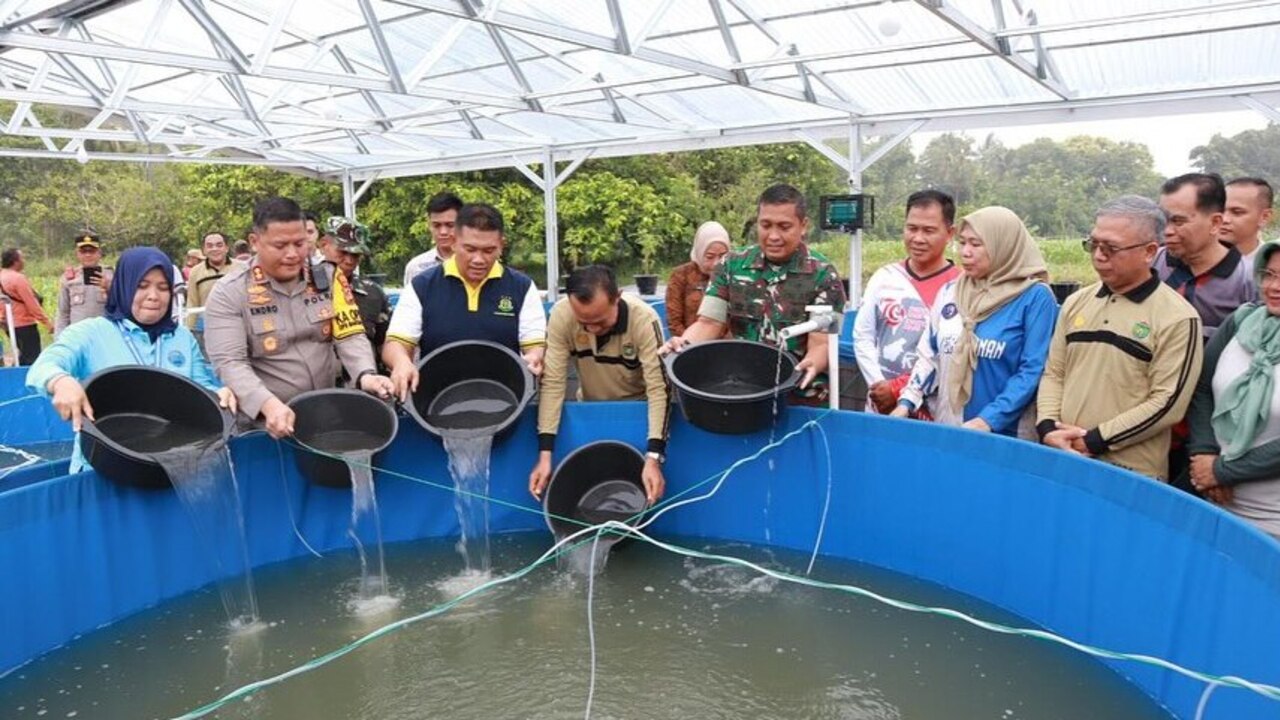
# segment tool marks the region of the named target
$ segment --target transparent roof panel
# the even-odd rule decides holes
[[[1196,111],[1242,108],[1241,96],[1280,119],[1280,1],[1250,0],[896,0],[688,0],[293,0],[129,0],[83,3],[60,0],[11,0],[0,33],[0,99],[73,109],[68,128],[38,128],[22,118],[0,120],[11,134],[53,138],[60,148],[91,119],[131,137],[130,114],[152,141],[152,161],[229,154],[324,175],[429,172],[434,168],[491,167],[540,158],[549,149],[568,158],[591,149],[602,154],[646,153],[676,148],[794,139],[796,129],[841,137],[852,120],[887,132],[923,120],[931,130],[1022,122],[1019,109],[1036,108],[1036,121],[1145,113],[1154,99],[1176,113],[1178,98],[1192,98]]]

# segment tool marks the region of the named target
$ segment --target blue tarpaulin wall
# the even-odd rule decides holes
[[[1208,504],[1118,469],[1010,439],[867,415],[792,408],[782,418],[788,430],[818,417],[833,450],[834,480],[823,554],[867,562],[929,580],[987,601],[1071,639],[1114,650],[1155,655],[1198,670],[1280,685],[1280,545]],[[9,668],[99,626],[210,582],[187,519],[172,492],[123,489],[88,473],[36,482],[0,493],[0,576],[7,579],[0,603],[0,669]],[[668,513],[653,528],[657,532],[761,543],[810,550],[826,491],[827,461],[818,433],[808,429],[780,448],[733,473],[715,498]],[[232,443],[254,565],[286,560],[306,552],[289,525],[287,503],[307,539],[319,550],[348,552],[349,492],[309,486],[297,477],[288,448],[282,479],[274,443],[259,433]],[[384,537],[389,541],[457,534],[458,528],[449,492],[382,472],[377,478]],[[764,446],[769,435],[716,436],[677,421],[674,428],[667,469],[670,496]],[[640,403],[569,404],[556,458],[589,441],[612,438],[643,446],[646,408]],[[491,494],[533,509],[525,484],[537,448],[531,411],[493,452]],[[395,443],[376,460],[380,467],[449,486],[444,455],[438,442],[406,420]],[[1110,664],[1180,716],[1191,717],[1204,685],[1169,672],[1119,660]],[[1218,689],[1205,717],[1235,720],[1280,716],[1280,704],[1237,689]],[[546,530],[541,516],[494,504],[490,518],[495,531]]]
[[[0,444],[15,446],[59,440],[71,439],[72,435],[68,425],[60,419],[48,401],[39,398],[21,399],[33,394],[25,386],[27,367],[14,368],[0,368]]]

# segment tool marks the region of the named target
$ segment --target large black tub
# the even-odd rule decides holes
[[[555,470],[544,494],[544,515],[549,528],[558,539],[588,526],[612,520],[627,522],[646,508],[646,498],[641,476],[645,460],[639,451],[621,442],[605,440],[587,444],[570,453]]]
[[[489,341],[464,341],[444,345],[418,361],[419,385],[408,407],[410,415],[429,432],[443,438],[470,438],[501,435],[515,423],[533,396],[534,380],[523,359],[507,347]]]
[[[190,379],[167,370],[140,366],[123,366],[99,371],[86,380],[84,387],[96,421],[85,421],[82,426],[81,451],[87,461],[100,475],[121,484],[150,488],[171,488],[170,478],[153,456],[157,453],[197,443],[225,444],[233,426],[232,418],[219,407],[216,396]]]
[[[294,438],[305,446],[295,451],[295,460],[300,473],[313,483],[327,487],[348,488],[352,486],[349,466],[344,461],[308,451],[307,447],[331,454],[366,452],[372,454],[384,449],[395,437],[398,427],[398,416],[389,404],[364,392],[352,389],[327,389],[306,392],[294,397],[288,404],[295,413]]]
[[[788,352],[782,352],[780,361],[778,348],[763,343],[741,340],[718,340],[694,344],[665,358],[668,375],[675,386],[683,414],[691,424],[712,432],[724,434],[746,434],[768,427],[774,420],[776,412],[781,413],[786,404],[786,395],[797,385],[800,375],[796,370],[797,359]]]

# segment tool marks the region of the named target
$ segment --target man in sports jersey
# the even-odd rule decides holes
[[[881,267],[870,278],[855,322],[854,347],[858,366],[868,386],[867,411],[887,414],[892,411],[917,359],[916,349],[920,338],[928,333],[930,312],[939,289],[959,274],[960,269],[945,257],[945,251],[954,234],[955,203],[952,197],[941,191],[931,189],[915,192],[908,199],[903,238],[907,259]]]

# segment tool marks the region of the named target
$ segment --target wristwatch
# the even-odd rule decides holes
[[[661,453],[650,451],[645,454],[646,459],[652,460],[656,461],[659,465],[665,464],[665,456]]]

